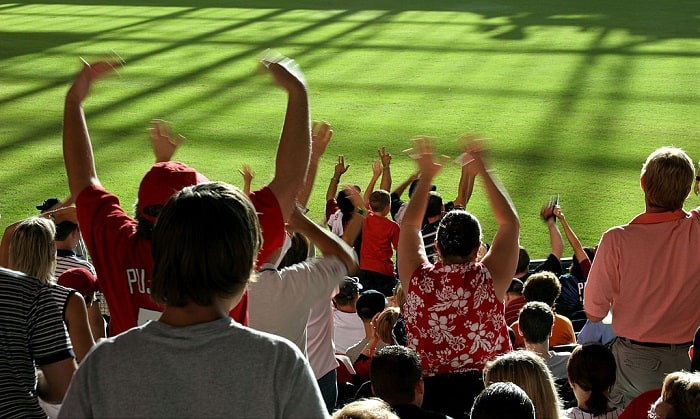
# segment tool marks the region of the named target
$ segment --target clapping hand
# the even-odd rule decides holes
[[[156,163],[170,161],[177,148],[186,138],[182,135],[172,136],[169,124],[165,121],[157,119],[151,120],[151,126],[148,130],[149,135],[152,145],[156,161]]]

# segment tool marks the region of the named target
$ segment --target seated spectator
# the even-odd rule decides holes
[[[609,393],[615,382],[616,370],[615,358],[608,348],[600,344],[592,343],[584,345],[577,346],[571,354],[567,368],[569,377],[569,381],[578,401],[578,406],[570,408],[566,412],[567,417],[571,419],[615,419],[622,413],[622,409],[611,407],[609,401]]]
[[[390,406],[384,401],[378,398],[368,398],[366,399],[360,399],[347,404],[333,413],[332,419],[399,419],[399,417],[392,411]]]
[[[554,314],[549,306],[544,303],[535,301],[529,302],[522,308],[519,318],[519,332],[523,339],[525,344],[525,348],[541,357],[545,362],[555,380],[566,380],[568,376],[567,373],[567,364],[570,354],[569,352],[556,352],[549,349],[549,339],[552,334],[554,319]]]
[[[438,229],[436,245],[440,256],[435,266],[427,260],[420,232],[432,181],[443,166],[436,161],[430,139],[418,138],[411,153],[419,166],[420,179],[404,213],[399,243],[399,276],[406,295],[404,314],[407,336],[407,346],[415,350],[421,358],[426,390],[423,407],[454,417],[467,417],[474,398],[483,388],[482,368],[488,359],[511,350],[511,346],[504,317],[504,298],[516,268],[518,253],[519,221],[511,203],[503,189],[485,163],[483,143],[475,140],[467,143],[465,151],[472,155],[475,173],[482,178],[498,227],[490,249],[480,262],[476,261],[482,237],[480,222],[473,215],[462,210],[454,210],[445,214]]]
[[[506,304],[505,314],[506,324],[510,325],[517,321],[520,311],[526,303],[526,299],[522,296],[523,282],[517,278],[513,278],[506,294],[505,306]]]
[[[531,275],[525,283],[523,290],[523,295],[527,302],[536,301],[543,302],[554,308],[555,302],[561,291],[561,286],[557,277],[552,272],[542,271]],[[549,345],[553,346],[576,344],[576,336],[571,321],[565,317],[555,313],[555,318]],[[511,325],[516,335],[516,347],[520,348],[524,347],[524,342],[519,332],[519,324],[516,322]]]
[[[152,235],[154,269],[150,295],[165,308],[159,319],[100,342],[81,365],[72,382],[60,413],[60,417],[220,417],[236,415],[250,417],[326,417],[327,411],[311,369],[303,354],[287,340],[242,326],[229,317],[229,310],[239,302],[251,277],[262,240],[256,209],[246,195],[234,186],[219,182],[210,182],[188,187],[175,194],[162,209]]]
[[[357,374],[358,381],[370,381],[370,368],[371,362],[377,350],[388,345],[396,345],[393,340],[392,329],[399,315],[399,311],[397,307],[388,306],[372,320],[372,326],[374,330],[374,335],[362,351],[354,363],[354,368]]]
[[[554,382],[550,372],[543,360],[535,354],[526,350],[519,350],[502,355],[487,363],[484,369],[484,383],[488,386],[496,382],[511,382],[522,388],[532,401],[537,419],[557,419],[561,417],[561,402],[558,397]]]
[[[378,350],[371,361],[370,373],[371,385],[373,393],[391,405],[392,408],[401,419],[418,418],[432,419],[445,418],[444,414],[426,410],[421,408],[424,394],[424,384],[422,378],[421,360],[412,349],[400,346],[392,345]]]
[[[700,372],[691,372],[679,371],[668,374],[664,380],[661,396],[654,404],[650,410],[650,417],[661,419],[672,418],[700,418]]]
[[[75,290],[83,296],[87,310],[88,321],[90,326],[90,330],[95,341],[106,337],[106,330],[107,324],[101,313],[97,298],[97,293],[98,289],[96,276],[86,269],[82,268],[72,268],[65,271],[57,280],[58,285]]]
[[[356,305],[362,289],[362,285],[356,277],[345,277],[343,283],[339,286],[339,291],[332,300],[333,304],[334,333],[335,351],[338,354],[346,354],[347,350],[365,337],[365,328],[361,318],[357,314]]]
[[[535,419],[535,409],[533,403],[525,392],[519,387],[511,382],[496,382],[485,388],[476,398],[470,414],[470,419],[491,419],[495,418],[504,419]]]

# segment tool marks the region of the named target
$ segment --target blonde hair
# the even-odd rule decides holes
[[[676,371],[669,374],[664,380],[662,391],[662,400],[668,403],[672,406],[672,413],[667,417],[679,417],[677,418],[691,417],[696,418],[700,417],[700,372],[696,372]]]
[[[384,343],[391,345],[395,344],[393,337],[392,331],[400,313],[399,308],[391,306],[384,309],[378,316],[376,320],[376,328],[377,334]]]
[[[381,399],[377,398],[368,398],[366,399],[361,399],[348,404],[333,413],[332,419],[400,419],[391,409],[390,405]]]
[[[557,419],[561,417],[562,406],[551,373],[541,357],[532,352],[525,350],[518,350],[501,355],[487,363],[484,369],[484,380],[485,386],[498,382],[511,382],[522,388],[532,401],[535,409],[537,419],[546,418],[552,418]]]
[[[690,192],[694,179],[695,173],[693,160],[681,149],[672,147],[663,147],[656,150],[649,155],[641,170],[641,177],[646,198],[649,205],[667,210],[677,210],[682,208],[685,200]]]
[[[401,282],[399,281],[395,287],[394,290],[394,297],[396,306],[399,308],[400,312],[403,312],[403,305],[405,304],[406,300],[406,295],[403,289]]]
[[[43,217],[31,217],[19,223],[10,241],[8,262],[9,268],[37,278],[43,283],[47,285],[53,282],[56,263],[55,226],[53,222]]]

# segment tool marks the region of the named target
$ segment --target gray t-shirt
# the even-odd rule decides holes
[[[59,417],[298,417],[328,417],[327,412],[312,372],[302,353],[287,340],[242,326],[228,317],[210,322],[186,327],[175,327],[154,321],[99,343],[81,364],[66,395]]]
[[[564,379],[568,378],[567,365],[568,360],[571,354],[570,352],[559,352],[549,351],[551,357],[545,361],[545,362],[553,376],[555,380],[558,379]]]

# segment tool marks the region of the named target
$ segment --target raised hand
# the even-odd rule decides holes
[[[345,166],[344,158],[343,154],[338,156],[338,161],[335,166],[334,169],[334,177],[338,179],[349,169],[350,165]]]
[[[434,152],[433,139],[426,137],[418,137],[413,140],[414,144],[414,147],[406,151],[412,159],[415,160],[418,166],[420,175],[421,178],[430,179],[434,178],[439,172],[448,158],[447,156],[441,156],[440,160],[436,162]]]
[[[250,195],[252,181],[255,175],[251,168],[249,164],[244,163],[239,171],[243,178],[244,183],[244,187],[243,189],[245,194]]]
[[[473,165],[473,167],[469,171],[473,173],[483,173],[486,169],[485,156],[487,149],[484,141],[476,134],[468,134],[461,139],[464,144],[464,152],[470,156],[474,160],[468,164]]]
[[[333,135],[333,131],[330,127],[329,123],[325,121],[320,122],[318,121],[313,121],[312,130],[312,157],[319,157],[324,154],[327,147]]]
[[[378,149],[378,154],[381,161],[382,166],[386,167],[390,164],[392,157],[391,153],[386,152],[385,147],[380,147],[382,148]]]
[[[170,161],[177,148],[185,139],[185,137],[181,135],[174,136],[171,134],[170,125],[165,121],[157,119],[151,120],[151,128],[148,129],[149,136],[151,141],[155,157],[156,163]]]
[[[263,66],[272,74],[277,84],[281,87],[288,91],[301,88],[306,89],[307,85],[306,80],[298,64],[292,59],[274,51],[268,51],[260,61]]]
[[[377,178],[381,175],[382,171],[382,165],[380,161],[381,160],[375,160],[374,162],[373,160],[372,167],[373,175],[376,179]]]
[[[68,92],[67,98],[81,102],[87,97],[93,82],[97,79],[113,73],[116,68],[120,67],[124,64],[122,60],[117,59],[109,61],[101,61],[93,63],[89,63],[81,58],[83,66],[81,70],[76,76],[73,83]]]

